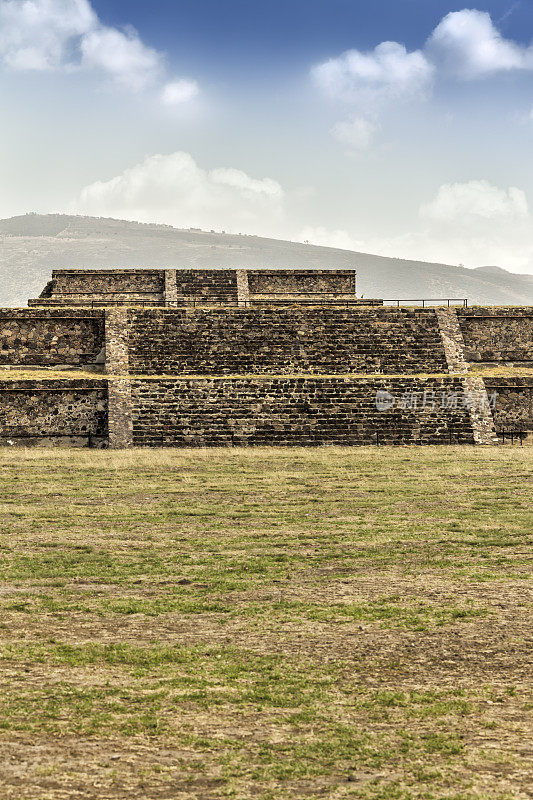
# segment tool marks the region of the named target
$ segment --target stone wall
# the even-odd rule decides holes
[[[115,270],[54,270],[52,274],[53,285],[52,291],[57,293],[80,292],[93,292],[97,294],[104,294],[116,292],[151,292],[155,293],[163,291],[164,270],[160,269],[119,269]]]
[[[504,428],[508,430],[515,430],[533,431],[533,377],[503,377],[493,376],[484,378],[485,386],[490,399],[491,395],[495,395],[495,404],[493,415],[497,431],[501,433]]]
[[[192,302],[198,304],[225,303],[231,305],[254,301],[261,302],[266,298],[293,302],[298,296],[302,299],[340,297],[355,300],[355,270],[284,270],[188,269],[179,269],[54,270],[52,278],[38,298],[29,301],[30,306],[40,305],[143,304],[174,306]]]
[[[16,381],[0,380],[0,445],[39,445],[62,444],[84,446],[101,446],[107,441],[107,386],[105,380],[22,380]]]
[[[30,306],[43,305],[77,305],[144,303],[163,305],[165,298],[165,269],[118,269],[116,270],[54,270],[52,274],[52,282],[46,286],[40,298],[28,301]]]
[[[175,447],[251,445],[294,446],[388,444],[474,443],[474,439],[469,412],[461,401],[463,384],[460,378],[388,378],[312,377],[298,378],[288,377],[174,378],[133,379],[132,383],[133,443],[140,446],[171,446]],[[456,395],[456,407],[441,408],[442,398]],[[378,390],[380,409],[375,404]]]
[[[279,294],[309,294],[320,293],[343,294],[355,294],[356,288],[356,270],[311,270],[248,270],[249,295],[260,294],[274,295]]]
[[[104,318],[103,311],[70,309],[68,312],[55,309],[0,309],[0,365],[48,365],[66,364],[75,366],[93,364],[103,360],[104,334]]]
[[[317,373],[325,374],[367,372],[398,373],[447,372],[447,364],[435,310],[378,308],[370,310],[333,307],[289,307],[197,309],[188,312],[183,309],[128,309],[130,327],[129,352],[130,371],[134,374],[180,374]]]
[[[501,362],[522,364],[533,361],[533,307],[473,307],[466,309],[458,309],[457,313],[465,344],[465,354],[468,362]]]

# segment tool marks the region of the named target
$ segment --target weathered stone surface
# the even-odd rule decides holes
[[[67,312],[61,309],[0,309],[0,365],[16,365],[20,366],[33,365],[49,366],[59,364],[78,366],[98,363],[98,356],[104,344],[104,319],[102,310],[71,309]]]
[[[165,306],[175,306],[177,303],[177,292],[176,269],[166,269],[164,272],[164,300]]]
[[[455,308],[436,308],[436,314],[442,339],[448,367],[449,373],[464,373],[468,371],[468,364],[465,358],[465,346],[461,329]]]
[[[202,304],[211,303],[242,304],[250,302],[252,295],[261,302],[268,298],[282,302],[293,302],[298,299],[355,298],[355,270],[284,270],[186,269],[125,269],[121,270],[55,270],[51,281],[47,285],[38,299],[30,300],[29,305],[142,305],[169,306],[187,303]]]
[[[239,307],[246,306],[250,301],[250,297],[248,277],[247,271],[243,269],[237,269],[236,272],[238,302]]]
[[[128,309],[124,308],[116,308],[106,310],[105,315],[105,341],[106,363],[106,373],[110,375],[119,375],[124,376],[128,374],[129,370],[129,331],[130,333]]]
[[[447,362],[434,309],[396,309],[392,308],[358,309],[316,306],[308,308],[288,306],[244,309],[230,308],[196,309],[187,313],[182,309],[129,309],[128,317],[130,327],[129,354],[131,372],[138,374],[157,374],[348,373],[363,372],[402,373],[447,372]]]
[[[108,387],[108,431],[110,448],[119,449],[130,447],[132,443],[132,420],[131,387],[129,377],[129,337],[128,310],[123,308],[106,310],[106,371],[109,376]]]
[[[165,269],[119,269],[117,270],[53,270],[52,281],[45,289],[39,298],[29,301],[29,306],[52,306],[56,305],[75,306],[144,304],[151,305],[164,305],[165,297]]]
[[[494,376],[484,378],[484,382],[489,398],[495,395],[495,408],[493,413],[496,429],[499,433],[504,429],[513,430],[533,431],[533,377],[504,377]]]
[[[107,439],[107,386],[104,380],[79,380],[44,380],[0,381],[0,444],[61,444],[89,446],[101,446]]]
[[[67,369],[82,365],[93,370],[105,359],[106,381],[0,381],[0,441],[111,446],[297,445],[466,442],[491,445],[497,439],[487,394],[497,392],[496,417],[498,427],[531,427],[531,379],[484,379],[468,373],[468,359],[527,362],[532,353],[531,308],[417,309],[356,306],[354,270],[132,270],[105,271],[57,270],[38,302],[61,302],[62,308],[0,309],[0,362],[8,368],[50,366]],[[114,306],[106,310],[70,307],[94,303]],[[420,377],[421,373],[456,373],[438,377]],[[152,308],[139,308],[148,297]]]
[[[248,270],[248,278],[250,295],[284,295],[289,293],[294,295],[323,294],[351,294],[356,295],[356,270],[319,270],[315,269],[301,270],[261,269],[263,270]]]
[[[121,378],[113,376],[108,379],[108,440],[110,449],[123,449],[133,446],[132,407],[131,383],[129,377]]]
[[[507,362],[527,365],[533,363],[533,307],[473,307],[466,309],[458,309],[457,313],[464,339],[466,360],[472,362]]]
[[[407,444],[474,443],[474,438],[469,411],[463,401],[463,380],[451,377],[421,379],[412,377],[384,378],[326,377],[304,377],[161,378],[132,380],[133,440],[135,445],[150,446],[317,445]],[[377,391],[386,393],[382,411],[377,408]],[[443,400],[455,395],[457,402],[447,407]],[[390,409],[388,397],[395,401]]]
[[[483,378],[470,375],[466,375],[463,380],[463,384],[464,392],[468,399],[468,405],[471,423],[474,436],[474,443],[480,445],[488,445],[497,444],[498,442],[493,416]]]

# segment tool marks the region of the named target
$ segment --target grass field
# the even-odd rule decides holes
[[[361,798],[368,800],[526,798],[533,779],[528,762],[530,706],[527,681],[531,607],[528,603],[528,536],[533,528],[530,502],[533,447],[427,447],[150,451],[1,450],[0,797],[4,800],[236,798],[240,799]]]

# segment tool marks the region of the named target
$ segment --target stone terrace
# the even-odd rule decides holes
[[[116,269],[106,270],[56,270],[40,298],[30,301],[30,309],[0,309],[0,442],[81,446],[183,446],[476,443],[495,444],[496,430],[511,425],[533,428],[530,379],[526,376],[484,377],[470,370],[473,363],[531,365],[532,308],[385,308],[380,300],[361,300],[356,296],[355,270]],[[494,416],[487,403],[487,389],[498,393]],[[32,380],[22,371],[41,369]],[[105,370],[104,378],[87,374]]]

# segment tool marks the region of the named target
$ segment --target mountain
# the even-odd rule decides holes
[[[111,219],[53,214],[47,215],[28,214],[0,221],[0,306],[25,306],[29,297],[37,297],[49,278],[53,268],[186,267],[313,268],[356,268],[358,273],[358,295],[388,299],[450,298],[467,298],[471,304],[533,304],[533,276],[513,274],[493,265],[474,269],[384,257],[369,254],[247,235],[236,235]]]

